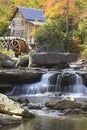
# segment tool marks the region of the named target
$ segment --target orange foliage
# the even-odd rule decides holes
[[[78,46],[81,44],[81,40],[78,38],[74,38],[71,40],[71,44],[68,48],[68,51],[71,52],[79,52],[80,47]]]
[[[82,14],[86,15],[87,14],[87,10],[85,14],[85,12],[81,12],[81,9],[78,7],[77,2],[79,2],[79,0],[42,0],[42,2],[40,3],[44,9],[45,13],[45,15],[49,17],[50,18],[55,18],[57,16],[61,16],[65,17],[66,15],[66,11],[67,7],[69,10],[69,14],[68,15],[74,19],[75,19],[75,23],[81,18],[79,16]]]

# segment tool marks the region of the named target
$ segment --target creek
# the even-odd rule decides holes
[[[14,98],[20,97],[24,97],[28,98],[30,102],[35,103],[43,103],[43,104],[47,101],[53,99],[51,100],[60,99],[66,97],[72,97],[76,99],[77,101],[82,102],[87,102],[87,87],[83,84],[83,80],[81,76],[74,71],[70,71],[70,69],[67,73],[67,71],[59,72],[51,71],[43,74],[40,81],[35,83],[29,84],[27,84],[15,85],[12,91],[8,92],[7,95]],[[13,126],[1,128],[1,130],[40,130],[79,130],[86,130],[87,128],[87,117],[85,116],[79,116],[75,115],[69,116],[63,116],[61,112],[62,111],[44,109],[40,110],[28,110],[35,113],[36,117],[36,118],[29,120],[25,120],[21,125],[17,126]]]
[[[21,125],[17,126],[8,126],[0,128],[0,130],[87,130],[87,117],[78,117],[76,116],[72,117],[74,116],[68,117],[60,117],[56,115],[55,117],[50,115],[51,116],[39,115],[41,116],[36,116],[36,118],[27,120],[24,121]]]

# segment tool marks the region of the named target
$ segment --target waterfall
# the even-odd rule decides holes
[[[75,84],[69,87],[72,87],[72,93],[84,93],[87,89],[85,86],[84,84],[83,86],[83,81],[82,77],[77,74],[75,74]]]
[[[10,91],[8,95],[24,95],[39,94],[44,94],[46,92],[61,92],[64,93],[62,92],[66,93],[64,92],[69,93],[85,93],[83,92],[87,91],[87,89],[83,83],[82,77],[77,74],[73,73],[75,74],[71,73],[64,73],[52,72],[48,72],[44,74],[43,73],[41,80],[38,82],[30,84],[26,84],[20,85],[15,86],[11,92]]]
[[[56,84],[55,88],[55,92],[60,92],[75,93],[85,93],[83,92],[87,91],[87,89],[85,85],[84,86],[82,77],[77,74],[73,73],[75,74],[71,73],[65,74],[67,73],[63,74],[62,72],[62,74],[57,76]]]
[[[55,85],[52,85],[52,81],[54,77],[55,73],[53,72],[49,72],[47,73],[42,75],[41,81],[35,83],[29,84],[18,85],[14,87],[12,91],[7,94],[10,95],[20,95],[27,94],[25,95],[32,94],[43,93],[48,92],[51,87]]]
[[[28,86],[27,94],[32,94],[41,93],[48,92],[51,85],[51,79],[54,75],[56,73],[52,72],[48,72],[48,73],[42,75],[41,81],[36,83],[31,84],[29,88]]]

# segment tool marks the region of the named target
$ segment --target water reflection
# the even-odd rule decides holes
[[[64,117],[60,118],[62,117],[58,118],[52,117],[48,117],[42,116],[44,117],[40,116],[37,116],[36,118],[24,121],[24,123],[20,124],[22,125],[12,127],[8,127],[0,128],[0,130],[87,130],[87,118],[80,117],[76,118],[78,117],[71,118],[73,117],[67,118],[62,118]]]

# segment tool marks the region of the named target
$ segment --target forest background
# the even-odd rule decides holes
[[[44,14],[48,19],[45,24],[38,29],[34,35],[35,35],[36,41],[39,44],[43,46],[44,45],[48,46],[50,49],[55,46],[55,47],[62,48],[66,51],[73,52],[77,53],[84,57],[86,57],[87,53],[87,0],[4,0],[0,0],[0,36],[9,36],[10,34],[9,26],[10,24],[12,15],[16,8],[20,6],[34,8],[39,8],[44,10]]]

